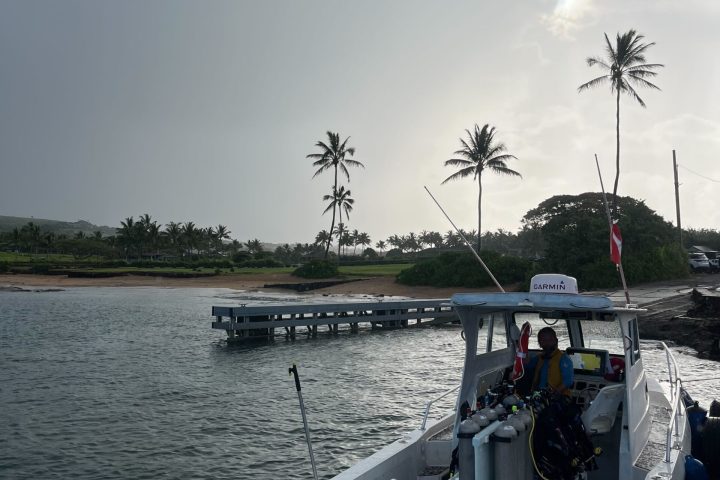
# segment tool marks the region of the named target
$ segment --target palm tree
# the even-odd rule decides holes
[[[166,228],[163,233],[171,247],[179,253],[181,249],[181,244],[182,230],[180,224],[171,221],[170,223],[166,224]]]
[[[386,247],[387,246],[385,241],[381,240],[377,242],[375,246],[382,252],[383,254]]]
[[[602,59],[598,57],[588,57],[586,61],[588,66],[598,65],[607,73],[588,82],[578,87],[578,92],[609,82],[611,91],[616,94],[616,173],[613,190],[613,216],[617,209],[617,193],[620,170],[620,94],[625,93],[635,99],[643,107],[647,106],[632,86],[639,86],[659,90],[661,89],[646,79],[654,77],[658,73],[652,70],[665,66],[661,64],[646,64],[645,51],[656,43],[642,43],[644,36],[639,34],[634,30],[630,30],[622,35],[617,34],[614,47],[605,33],[607,59]]]
[[[257,239],[249,240],[244,244],[245,246],[248,250],[251,255],[254,255],[263,251],[263,248],[261,242],[256,238]]]
[[[332,237],[331,233],[326,230],[322,230],[316,235],[315,240],[315,244],[318,245],[323,245],[327,243],[332,241]]]
[[[344,210],[346,214],[346,218],[349,218],[349,212],[352,211],[354,201],[351,197],[351,190],[345,190],[345,186],[341,186],[339,190],[333,188],[333,191],[331,195],[325,195],[323,198],[324,201],[330,201],[328,207],[324,210],[323,214],[332,209],[334,216],[336,208],[339,212],[339,222],[338,227],[342,224],[342,211]],[[340,250],[342,242],[342,228],[337,229],[338,243],[338,262],[340,255]]]
[[[118,243],[124,248],[127,259],[131,250],[137,243],[137,225],[132,216],[127,218],[123,221],[121,221],[121,227],[115,230],[118,238]]]
[[[220,224],[216,227],[215,234],[217,245],[217,250],[221,253],[223,249],[223,245],[222,241],[226,239],[230,239],[230,232],[226,226]]]
[[[507,160],[517,158],[513,155],[504,153],[506,149],[504,143],[494,143],[495,128],[486,124],[480,129],[476,123],[474,133],[466,129],[469,139],[469,143],[460,138],[462,148],[453,153],[463,158],[453,158],[445,161],[444,165],[460,167],[460,170],[445,179],[442,183],[472,175],[473,180],[477,179],[479,188],[478,201],[478,232],[481,232],[482,172],[486,169],[496,173],[514,176],[521,176],[519,173],[507,167]],[[481,247],[481,237],[478,236],[478,252]]]
[[[347,167],[364,167],[363,163],[346,157],[355,155],[355,148],[346,146],[350,137],[348,137],[340,144],[340,134],[327,131],[328,143],[322,141],[318,141],[315,146],[320,148],[322,152],[309,154],[305,157],[315,160],[312,165],[319,168],[312,177],[315,177],[324,171],[332,168],[334,172],[333,192],[338,190],[338,168],[344,173],[349,183],[350,179]],[[334,206],[330,232],[334,229],[336,213]],[[328,254],[330,243],[326,244],[325,257],[326,259]]]

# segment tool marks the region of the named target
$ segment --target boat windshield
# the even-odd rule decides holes
[[[514,317],[517,326],[521,328],[525,321],[529,322],[532,328],[532,334],[528,345],[531,350],[540,349],[537,340],[537,333],[543,328],[549,326],[555,330],[558,340],[558,346],[561,350],[565,350],[569,347],[579,347],[606,350],[611,354],[624,355],[623,338],[619,322],[615,321],[591,320],[585,319],[577,320],[562,318],[554,318],[545,314],[541,315],[536,312],[515,312]],[[577,335],[571,335],[571,328],[577,329]]]

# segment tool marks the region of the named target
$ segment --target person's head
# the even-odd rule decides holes
[[[538,333],[538,344],[545,354],[549,354],[556,350],[558,345],[558,341],[556,333],[551,327],[543,327]]]

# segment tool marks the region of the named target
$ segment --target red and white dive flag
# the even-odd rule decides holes
[[[621,264],[622,241],[620,230],[616,222],[613,222],[611,231],[610,242],[610,254],[612,262],[617,265]]]

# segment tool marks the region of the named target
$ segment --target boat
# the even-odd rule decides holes
[[[455,294],[450,301],[461,322],[465,344],[464,367],[460,384],[427,403],[421,426],[336,476],[333,480],[442,480],[539,479],[568,478],[638,480],[701,478],[686,476],[686,468],[696,469],[697,461],[687,468],[691,446],[690,398],[682,387],[681,373],[671,352],[663,342],[669,375],[661,380],[648,376],[643,366],[637,318],[643,310],[631,305],[616,307],[608,297],[579,294],[576,279],[554,273],[533,276],[530,292]],[[521,393],[522,379],[512,378],[517,359],[523,357],[520,328],[528,324],[536,333],[540,327],[551,326],[556,332],[561,346],[573,363],[573,381],[571,389],[563,395],[547,390]],[[437,418],[430,414],[437,400],[457,393],[454,410]],[[549,421],[551,425],[573,425],[574,432],[547,432]],[[574,411],[576,416],[561,421],[546,417],[554,411],[556,415]],[[541,351],[530,336],[529,358]],[[557,459],[558,451],[564,452],[565,457]],[[560,440],[548,438],[556,433]],[[567,442],[562,449],[558,443]]]

